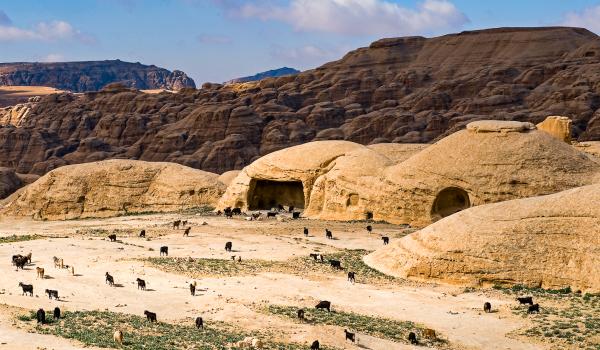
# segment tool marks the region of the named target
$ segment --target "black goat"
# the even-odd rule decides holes
[[[491,312],[491,303],[487,302],[485,302],[483,308],[484,312],[489,313]]]
[[[326,237],[326,238],[331,239],[333,239],[333,236],[331,231],[327,229],[325,229]]]
[[[330,312],[331,304],[329,301],[321,301],[314,307],[317,309],[327,309],[328,312]]]
[[[344,328],[345,336],[345,340],[349,340],[354,343],[355,341],[355,333],[352,333],[345,329]]]
[[[58,292],[59,291],[55,290],[45,289],[45,293],[48,295],[49,299],[55,298],[53,299],[57,300],[59,299]]]
[[[369,225],[365,227],[367,228],[365,229],[369,232],[367,233],[371,233],[372,231],[372,227],[373,226]]]
[[[143,228],[143,231],[142,229],[139,235],[139,237],[144,238],[146,237],[146,232]]]
[[[410,332],[408,336],[408,340],[411,344],[415,345],[418,344],[418,341],[415,333],[414,332]]]
[[[342,269],[341,264],[342,263],[338,260],[329,260],[331,267],[335,268],[336,269]]]
[[[228,219],[233,217],[233,215],[231,211],[227,212],[225,212],[225,217],[228,218]]]
[[[320,345],[318,340],[315,340],[311,345],[310,350],[320,350]]]
[[[269,211],[268,213],[267,211],[267,218],[273,217],[274,218],[276,217],[277,213],[278,212],[273,212]]]
[[[160,249],[160,253],[159,253],[161,257],[164,253],[165,256],[168,256],[168,247],[166,246],[161,246]]]
[[[138,289],[146,290],[146,282],[143,280],[139,278],[137,278],[136,281],[137,281],[137,285]]]
[[[278,207],[278,211],[285,211],[285,209],[284,209],[283,205],[279,204]]]
[[[112,234],[108,236],[108,237],[111,242],[115,242],[117,238],[116,234]]]
[[[189,286],[191,295],[194,296],[195,296],[196,285],[193,283],[192,282]]]
[[[189,228],[186,228],[183,234],[183,236],[189,236],[189,235],[191,228],[192,227],[187,227]]]
[[[535,313],[539,313],[539,304],[535,303],[537,304],[530,305],[528,308],[527,313],[530,314]]]
[[[230,241],[228,243],[227,241],[225,245],[225,249],[227,252],[231,252],[232,250],[232,242]]]
[[[21,282],[20,281],[19,285],[22,289],[22,295],[26,295],[28,293],[31,295],[29,296],[33,296],[33,285],[27,284],[25,284]]]
[[[23,256],[19,256],[14,262],[14,263],[16,266],[17,272],[20,267],[23,270],[28,260],[27,257]]]
[[[534,305],[533,300],[531,296],[527,297],[517,297],[516,300],[519,301],[520,304],[525,304]]]
[[[113,276],[111,276],[107,271],[105,274],[105,283],[108,283],[110,287],[114,285],[114,280]]]
[[[295,208],[294,206],[289,206],[288,211],[289,213],[293,213]]]
[[[236,207],[232,209],[231,213],[234,215],[242,215],[242,213],[241,208],[237,207]]]
[[[295,219],[299,219],[300,217],[300,212],[293,212],[292,214],[292,218]]]
[[[304,236],[308,237],[309,233],[309,229],[306,227],[304,227],[303,234],[304,232]]]
[[[311,257],[315,260],[313,261],[317,261],[318,257],[318,254],[314,253],[310,253],[310,257]]]
[[[157,322],[157,317],[156,313],[154,313],[146,310],[145,309],[144,314],[147,318],[148,321],[153,322]]]
[[[61,312],[59,308],[57,307],[56,306],[53,312],[53,316],[54,320],[56,320],[60,319],[61,315]]]
[[[41,308],[37,310],[36,315],[37,323],[39,323],[44,324],[46,320],[45,319],[45,311]]]
[[[298,309],[297,311],[297,315],[298,319],[304,321],[305,319],[305,311],[302,309]]]
[[[383,243],[385,245],[389,244],[389,237],[385,236],[386,237],[382,237]]]
[[[179,229],[179,228],[181,224],[181,220],[177,220],[173,222],[173,229]]]
[[[195,324],[197,329],[203,329],[203,321],[202,317],[197,317],[195,320]]]
[[[347,278],[348,276],[348,281],[352,283],[355,283],[355,272],[348,272]]]

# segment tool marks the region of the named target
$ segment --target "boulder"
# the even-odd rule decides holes
[[[568,117],[558,116],[549,116],[542,122],[536,125],[538,129],[548,133],[553,136],[562,141],[569,143],[571,142],[571,127],[572,121]]]

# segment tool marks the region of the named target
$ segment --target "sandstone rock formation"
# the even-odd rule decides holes
[[[24,184],[14,171],[14,169],[6,168],[0,168],[0,200],[6,197],[15,191]]]
[[[400,277],[439,281],[464,285],[523,284],[527,286],[558,289],[569,286],[574,290],[600,292],[600,205],[600,184],[577,188],[551,195],[521,199],[475,207],[450,216],[422,230],[392,242],[387,246],[365,257],[365,263],[385,273]]]
[[[131,63],[118,60],[108,60],[104,61],[66,62],[44,63],[0,63],[0,85],[47,86],[75,92],[97,91],[107,84],[118,82],[137,89],[162,89],[177,90],[188,87],[195,87],[194,81],[183,72],[176,70],[172,72],[152,65],[148,66],[137,63]]]
[[[2,202],[0,214],[16,216],[30,216],[36,219],[67,219],[123,215],[135,213],[175,211],[206,206],[214,206],[225,189],[225,185],[218,181],[218,175],[170,163],[152,163],[128,160],[111,160],[63,167],[50,172],[32,184],[23,188]]]
[[[204,84],[201,90],[186,89],[176,94],[161,93],[150,95],[135,91],[114,90],[76,96],[65,94],[43,98],[31,111],[19,128],[0,128],[0,165],[16,168],[20,173],[43,174],[59,166],[102,159],[119,158],[174,162],[217,173],[241,168],[268,153],[315,140],[345,140],[362,144],[385,143],[425,143],[449,135],[474,120],[499,119],[540,123],[549,115],[563,115],[572,119],[572,138],[582,141],[600,139],[600,69],[600,38],[584,28],[504,28],[460,33],[433,38],[411,37],[379,40],[366,48],[354,50],[339,60],[299,74],[236,85]]]
[[[278,151],[261,158],[244,168],[229,186],[220,203],[220,207],[235,206],[250,209],[266,209],[282,204],[305,209],[303,215],[307,217],[334,220],[374,219],[416,226],[423,226],[471,206],[559,192],[566,189],[587,185],[600,181],[600,165],[578,150],[545,132],[539,131],[532,123],[489,120],[469,123],[467,129],[455,133],[430,146],[407,144],[379,144],[364,146],[346,141],[317,141]]]
[[[569,143],[571,142],[571,126],[572,122],[569,118],[560,116],[548,116],[543,122],[536,125],[538,129],[546,132],[560,140]]]

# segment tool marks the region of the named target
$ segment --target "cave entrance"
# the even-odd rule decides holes
[[[267,210],[279,206],[277,205],[290,206],[294,206],[295,208],[302,209],[304,208],[304,195],[303,186],[301,181],[282,181],[260,180],[255,180],[251,180],[250,189],[248,195],[248,206],[249,210]]]
[[[470,202],[468,193],[463,189],[455,187],[448,187],[439,192],[434,201],[432,208],[431,214],[434,221],[453,214],[457,212],[470,207]]]

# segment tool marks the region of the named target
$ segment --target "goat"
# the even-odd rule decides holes
[[[225,249],[227,252],[231,252],[232,250],[232,242],[230,241],[228,243],[227,241],[225,245]]]
[[[221,216],[222,215],[222,211],[220,210],[219,209],[216,213],[217,216]]]
[[[282,206],[284,205],[278,204],[278,211],[282,212],[280,211],[285,211],[285,208]]]
[[[292,214],[292,218],[295,219],[299,219],[300,217],[300,212],[293,212]]]
[[[349,340],[354,343],[355,341],[355,333],[352,333],[345,329],[344,328],[345,336],[345,340]]]
[[[327,229],[325,229],[326,237],[326,238],[331,239],[333,239],[333,236],[331,231]]]
[[[45,293],[48,295],[49,299],[52,299],[54,297],[55,300],[59,300],[58,291],[56,290],[45,289]]]
[[[302,309],[298,309],[297,311],[297,315],[298,319],[304,321],[305,319],[305,311]]]
[[[109,240],[112,242],[116,242],[117,237],[116,234],[112,234],[108,236]]]
[[[319,254],[314,253],[310,253],[310,257],[311,257],[315,260],[313,261],[317,261],[318,255]]]
[[[16,265],[16,261],[22,258],[23,258],[23,256],[19,254],[15,255],[13,255],[12,258],[12,264],[15,265]]]
[[[19,256],[14,262],[14,263],[16,266],[17,272],[20,267],[23,270],[27,262],[27,257],[23,256]]]
[[[322,254],[318,254],[317,257],[318,261],[319,259],[322,264],[324,261],[324,256]]]
[[[252,213],[251,216],[254,220],[256,220],[262,216],[262,213],[258,212],[259,213]]]
[[[61,315],[61,311],[60,311],[59,307],[55,307],[53,311],[53,316],[54,320],[56,320],[60,319]]]
[[[408,340],[411,344],[415,345],[418,344],[418,341],[415,333],[414,332],[410,332],[408,336]]]
[[[33,296],[33,285],[27,284],[25,284],[21,282],[19,282],[19,285],[22,289],[22,295],[26,295],[28,293],[31,295],[29,296]]]
[[[202,317],[197,317],[195,320],[195,324],[197,329],[203,329],[203,321]]]
[[[307,227],[304,227],[304,228],[303,232],[305,237],[308,237],[309,233],[309,231]]]
[[[331,267],[337,269],[342,269],[341,264],[342,263],[338,260],[329,260]]]
[[[157,317],[156,313],[154,313],[146,310],[145,309],[144,314],[147,318],[148,321],[153,322],[157,322]]]
[[[181,220],[177,220],[173,222],[173,229],[179,229],[179,228],[181,224]]]
[[[318,340],[315,340],[311,345],[310,350],[320,350],[320,345]]]
[[[114,280],[113,276],[111,276],[107,271],[105,274],[105,284],[108,283],[110,287],[111,286],[114,286]]]
[[[195,296],[195,292],[196,286],[195,281],[193,284],[192,282],[189,286],[191,295],[194,296]]]
[[[236,261],[241,262],[242,261],[241,254],[239,257],[238,255],[238,260]]]
[[[232,209],[231,213],[234,215],[242,215],[242,213],[241,208],[237,207],[236,207]]]
[[[487,302],[485,302],[483,308],[484,312],[489,313],[491,312],[491,303]]]
[[[389,237],[385,236],[386,237],[382,237],[383,243],[385,245],[389,244]]]
[[[168,247],[166,246],[161,246],[160,249],[160,253],[159,253],[161,257],[164,253],[165,256],[168,256]]]
[[[26,261],[31,264],[32,257],[32,253],[30,252],[29,254],[24,257],[28,260]]]
[[[269,211],[268,213],[267,211],[267,218],[273,217],[274,218],[276,217],[278,213],[276,212]]]
[[[137,278],[136,281],[137,281],[137,285],[138,289],[145,290],[146,290],[146,282],[143,280],[139,278]]]
[[[45,311],[41,308],[37,310],[36,315],[37,323],[39,323],[44,324],[46,320],[45,319]]]
[[[526,304],[533,305],[533,301],[532,297],[528,296],[530,297],[517,297],[516,300],[519,301],[520,304]]]
[[[113,334],[113,338],[114,342],[120,345],[124,344],[123,343],[123,332],[120,330],[116,330]]]
[[[372,227],[373,226],[370,225],[366,226],[366,229],[370,235],[371,231],[372,233]]]
[[[36,267],[36,278],[39,278],[44,279],[44,268],[38,267]]]
[[[348,272],[347,278],[348,276],[348,281],[352,283],[355,283],[355,272]]]
[[[535,313],[539,313],[539,304],[535,303],[537,304],[530,305],[528,308],[527,313],[530,314]]]
[[[182,227],[186,227],[188,223],[188,222],[189,221],[185,220],[183,221],[182,222]]]
[[[295,208],[294,206],[289,206],[288,211],[289,213],[293,213]]]
[[[229,212],[225,212],[225,216],[228,220],[229,219],[233,217],[233,213],[231,211]]]
[[[330,312],[331,304],[329,301],[321,301],[314,307],[317,309],[327,309],[328,312]]]
[[[189,235],[191,228],[192,227],[187,227],[189,228],[186,228],[183,234],[183,236],[189,236]]]
[[[146,231],[143,229],[142,229],[139,235],[140,238],[145,238],[146,236]],[[119,330],[118,332],[120,332]]]
[[[62,264],[62,259],[59,258],[55,256],[53,257],[54,267],[57,268],[62,268],[63,262]]]

